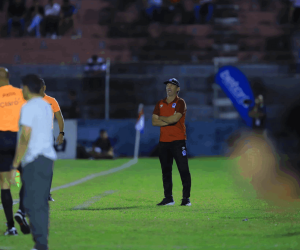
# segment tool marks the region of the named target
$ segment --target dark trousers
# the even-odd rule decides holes
[[[167,142],[159,142],[159,159],[161,164],[163,181],[164,193],[165,197],[169,197],[172,196],[172,189],[173,185],[172,180],[172,171],[173,159],[175,159],[181,178],[183,186],[183,198],[190,198],[191,182],[191,176],[189,170],[187,154],[186,141],[184,140],[179,141]]]
[[[50,33],[51,34],[55,33],[58,34],[59,32],[59,19],[60,21],[59,17],[55,16],[46,16],[45,19],[45,27],[46,33]]]
[[[300,8],[298,7],[294,8],[294,10],[292,16],[292,22],[293,24],[297,24],[299,22],[300,14]]]
[[[39,156],[36,160],[28,164],[23,168],[22,181],[24,188],[24,203],[25,211],[29,218],[30,222],[30,226],[33,238],[35,244],[34,248],[40,250],[48,250],[49,219],[49,205],[48,201],[49,191],[51,183],[51,177],[53,173],[53,161],[43,156]]]

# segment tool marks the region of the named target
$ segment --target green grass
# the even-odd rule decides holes
[[[279,214],[269,211],[269,206],[264,202],[255,198],[255,193],[246,183],[244,191],[238,187],[234,183],[230,169],[234,162],[221,158],[196,158],[189,161],[192,178],[191,207],[179,207],[182,194],[182,186],[180,177],[175,163],[173,170],[173,194],[176,204],[169,207],[156,207],[163,197],[163,191],[161,171],[158,159],[140,159],[137,164],[129,168],[113,174],[102,176],[76,186],[56,191],[52,194],[55,200],[51,205],[49,246],[50,250],[109,249],[135,250],[142,249],[203,249],[207,250],[212,249],[300,249],[300,236],[299,213],[292,213],[288,212]],[[81,161],[61,160],[56,162],[53,183],[53,187],[65,184],[84,177],[90,174],[95,173],[119,166],[129,160],[121,159],[114,161]],[[31,236],[21,234],[17,237],[8,237],[0,236],[0,247],[9,247],[22,250],[31,249],[33,245]],[[71,209],[109,190],[118,191],[104,197],[84,210],[73,210]],[[3,210],[0,210],[0,235],[5,232],[5,219]],[[13,188],[14,199],[17,199],[17,189]],[[250,221],[241,221],[247,217]],[[19,206],[14,206],[15,212]]]

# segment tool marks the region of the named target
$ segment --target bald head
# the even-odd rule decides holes
[[[6,68],[0,67],[0,79],[4,80],[2,79],[7,79],[8,81],[9,77],[9,73],[7,69]]]

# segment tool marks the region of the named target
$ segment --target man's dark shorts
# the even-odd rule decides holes
[[[17,132],[4,131],[0,131],[0,172],[7,172],[11,170],[11,168],[15,154],[17,142]]]

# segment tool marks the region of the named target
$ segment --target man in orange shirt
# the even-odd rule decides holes
[[[19,121],[21,109],[26,101],[24,100],[22,90],[9,84],[9,73],[7,69],[0,67],[0,176],[1,196],[1,200],[7,221],[7,230],[4,235],[18,235],[16,228],[14,227],[13,212],[13,201],[10,189],[11,184],[9,175],[12,166],[17,144],[17,133],[19,129]],[[17,219],[22,223],[21,230],[24,234],[30,233],[30,228],[25,217],[22,217]],[[20,200],[21,198],[21,191],[20,193]]]
[[[181,206],[191,206],[190,198],[191,182],[191,176],[189,170],[186,145],[186,129],[185,125],[186,105],[184,99],[177,97],[180,90],[180,86],[179,81],[173,78],[165,82],[166,86],[167,98],[160,100],[156,105],[152,117],[152,126],[160,126],[159,157],[162,169],[164,193],[165,197],[159,205],[174,205],[175,203],[173,199],[172,192],[173,183],[172,182],[172,171],[173,159],[175,159],[181,178],[183,186],[183,197]]]

